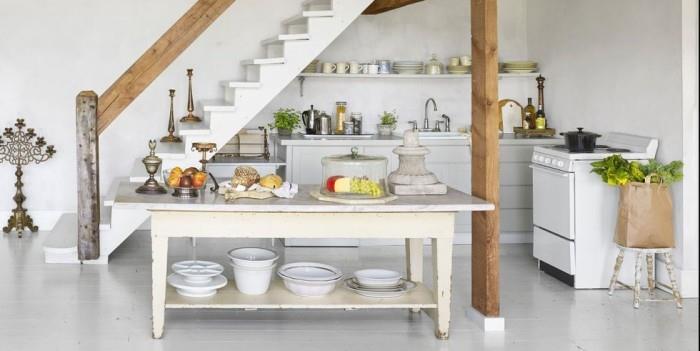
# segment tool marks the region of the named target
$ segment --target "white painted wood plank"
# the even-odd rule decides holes
[[[261,45],[265,46],[268,45],[272,45],[284,43],[286,41],[302,41],[311,39],[311,35],[308,33],[298,33],[296,34],[281,34],[261,41]]]
[[[278,57],[276,58],[260,58],[254,59],[244,60],[240,63],[243,65],[258,65],[279,64],[284,64],[287,60],[283,57]]]

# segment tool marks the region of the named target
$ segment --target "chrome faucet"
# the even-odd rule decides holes
[[[434,111],[438,111],[438,108],[436,103],[434,99],[430,98],[426,101],[425,106],[425,111],[423,128],[424,130],[428,130],[430,129],[430,125],[428,115],[428,107],[430,102],[432,101],[434,107]]]
[[[418,124],[416,120],[412,120],[410,121],[407,122],[411,125],[412,128],[412,131],[417,131],[418,129]]]
[[[445,132],[451,132],[450,126],[450,122],[451,120],[449,116],[445,114],[444,113],[441,117],[445,120]]]

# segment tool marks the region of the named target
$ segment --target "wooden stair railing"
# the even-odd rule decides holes
[[[125,72],[100,96],[97,114],[98,118],[98,133],[102,133],[134,99],[135,99],[188,47],[224,12],[233,4],[236,0],[199,0]]]

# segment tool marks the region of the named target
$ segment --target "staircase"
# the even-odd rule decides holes
[[[303,3],[301,13],[282,22],[283,33],[260,42],[266,53],[265,57],[246,60],[240,63],[245,67],[245,78],[239,81],[223,82],[224,96],[223,101],[201,101],[204,113],[202,123],[179,124],[179,134],[185,142],[177,144],[158,144],[157,155],[163,159],[163,168],[168,169],[177,166],[197,166],[202,155],[190,149],[193,142],[212,142],[222,146],[242,129],[314,59],[326,48],[371,4],[374,0],[311,0]],[[101,210],[100,240],[101,254],[99,260],[82,262],[106,264],[109,256],[123,241],[149,218],[149,212],[121,207],[115,201],[117,185],[122,181],[143,182],[146,176],[144,168],[138,158],[129,178],[116,179],[105,196]],[[45,263],[80,263],[77,257],[77,215],[65,214],[59,220],[44,244]]]

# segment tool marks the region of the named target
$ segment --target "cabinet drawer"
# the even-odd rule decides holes
[[[546,231],[538,227],[534,227],[533,240],[533,256],[538,259],[547,263],[571,275],[575,275],[575,246],[573,241],[568,240]]]

